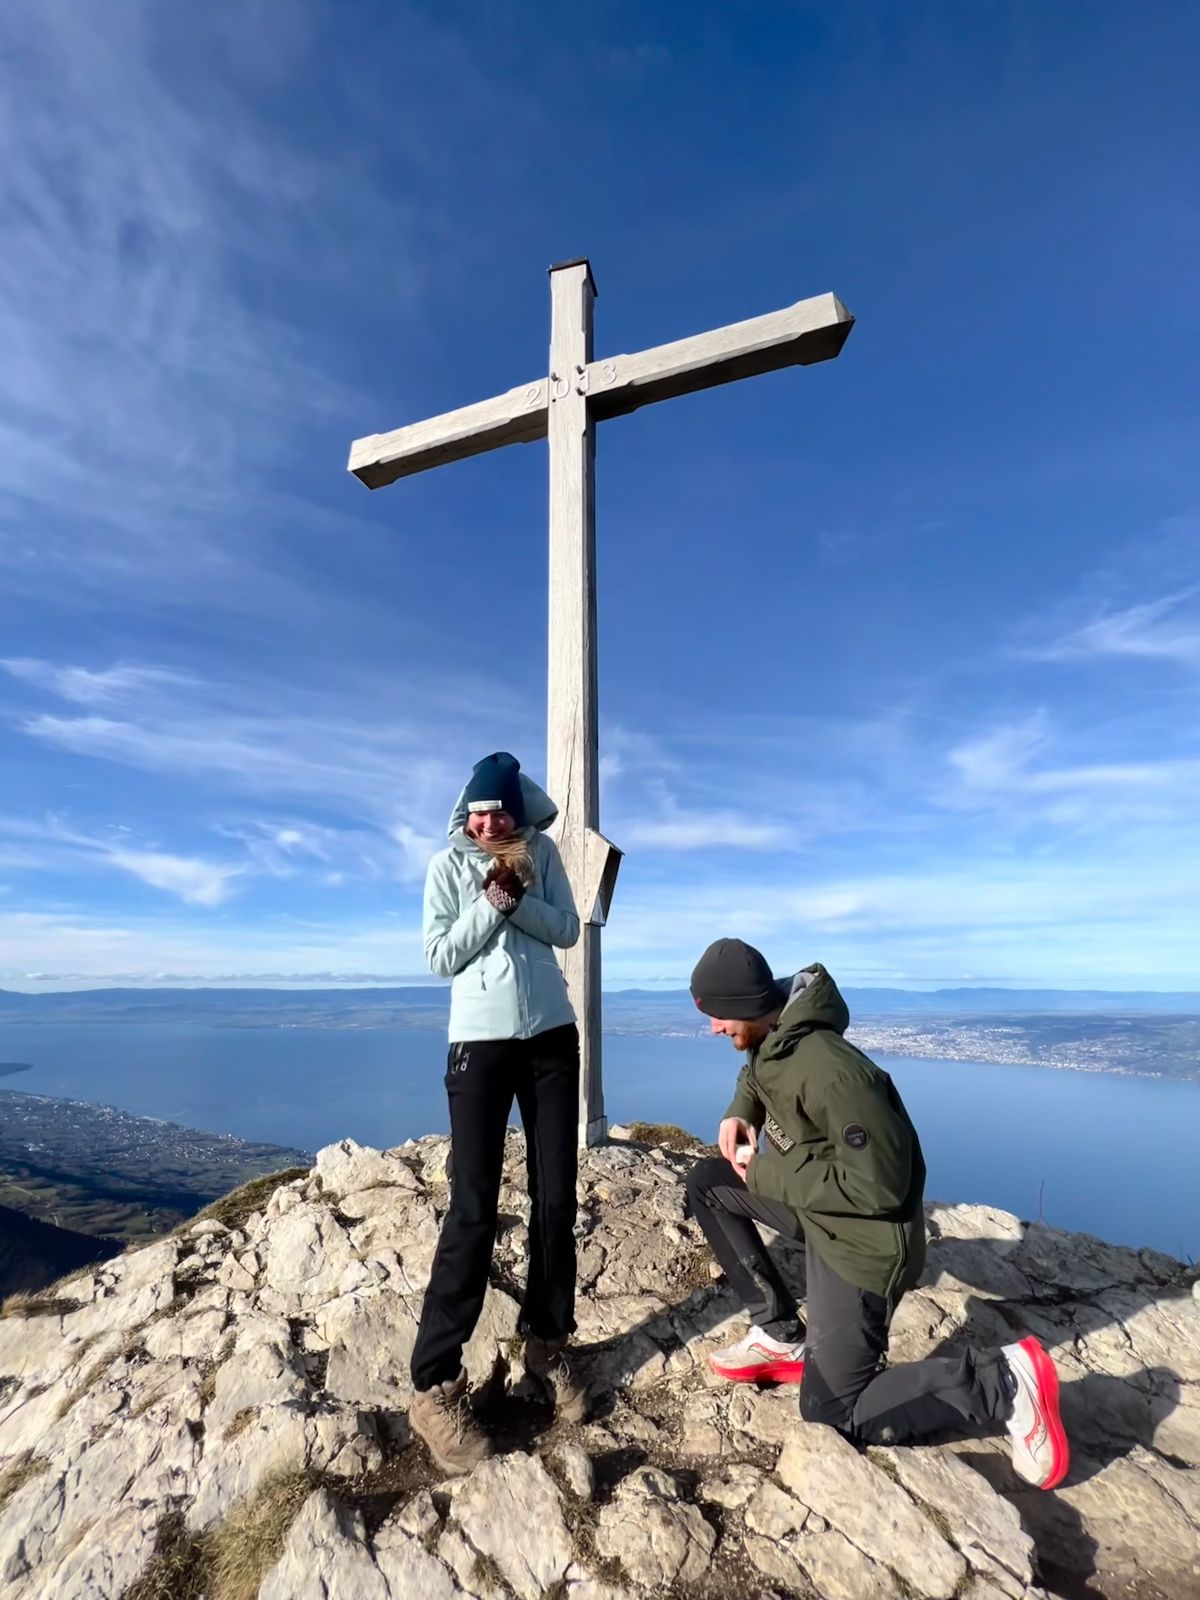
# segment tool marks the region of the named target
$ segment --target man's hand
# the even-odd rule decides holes
[[[742,1119],[731,1117],[723,1120],[720,1125],[718,1137],[718,1144],[721,1154],[733,1165],[740,1175],[744,1177],[746,1167],[738,1163],[737,1154],[739,1146],[750,1146],[757,1151],[758,1131]]]

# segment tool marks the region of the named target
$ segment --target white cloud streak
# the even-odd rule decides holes
[[[658,817],[637,817],[626,822],[622,830],[622,841],[626,846],[673,852],[722,849],[745,850],[785,849],[794,846],[796,838],[780,825],[752,818],[730,811],[706,811],[689,809],[670,803]]]
[[[1185,667],[1200,668],[1200,621],[1181,613],[1199,591],[1190,589],[1122,609],[1107,611],[1087,623],[1046,644],[1025,649],[1020,653],[1030,660],[1059,663],[1118,658],[1171,662]]]
[[[191,686],[198,682],[193,677],[158,666],[122,664],[99,670],[67,665],[60,665],[34,658],[0,658],[0,668],[14,678],[70,702],[90,706],[133,701],[142,694],[172,687]]]
[[[1020,723],[1006,725],[964,743],[949,751],[948,762],[961,781],[961,787],[951,798],[951,803],[967,803],[988,798],[1023,797],[1047,799],[1076,797],[1113,807],[1143,807],[1148,801],[1162,808],[1175,804],[1194,814],[1194,797],[1200,781],[1200,758],[1183,757],[1119,762],[1080,762],[1071,766],[1037,759],[1053,753],[1053,740],[1049,719],[1041,713]]]
[[[40,823],[0,817],[0,864],[28,871],[75,874],[81,869],[112,869],[128,874],[145,884],[175,896],[185,903],[208,908],[219,906],[229,899],[238,881],[246,875],[248,866],[135,845],[128,838],[99,836],[75,829],[53,816]],[[25,842],[10,852],[5,841],[14,838]]]
[[[510,741],[510,748],[538,750],[542,741],[535,717],[513,699],[498,713],[492,698],[468,681],[356,682],[323,691],[264,681],[213,682],[148,665],[93,669],[42,661],[0,662],[9,675],[85,706],[82,715],[27,710],[16,715],[17,728],[35,741],[87,758],[200,783],[226,797],[232,792],[271,801],[302,800],[338,811],[343,823],[378,829],[409,873],[422,869],[435,842],[443,838],[450,806],[472,764],[485,750]],[[319,854],[313,843],[332,843],[336,830],[321,834],[319,824],[290,819],[278,825],[296,832],[289,846],[275,839],[278,852]],[[386,706],[376,717],[363,716],[357,707]]]
[[[98,843],[94,846],[104,859],[114,867],[127,872],[150,886],[178,896],[184,902],[204,907],[216,907],[229,898],[235,881],[244,873],[242,868],[150,850],[138,850]]]

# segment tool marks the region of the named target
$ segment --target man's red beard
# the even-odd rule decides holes
[[[748,1020],[743,1022],[736,1032],[728,1036],[733,1047],[740,1052],[747,1051],[761,1044],[771,1030],[767,1025],[757,1020]]]

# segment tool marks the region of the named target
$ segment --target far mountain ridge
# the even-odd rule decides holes
[[[303,989],[207,987],[140,988],[120,987],[35,994],[0,988],[0,1018],[70,1020],[106,1017],[133,1020],[187,1020],[187,1016],[246,1014],[258,1009],[282,1012],[342,1012],[444,1010],[448,1005],[449,985],[431,983],[427,985]],[[852,1015],[878,1015],[913,1013],[929,1015],[1057,1012],[1200,1013],[1200,991],[1119,990],[950,986],[928,991],[842,985]],[[615,988],[604,991],[604,1005],[614,1014],[631,1005],[671,1008],[693,1004],[686,987],[675,989]]]

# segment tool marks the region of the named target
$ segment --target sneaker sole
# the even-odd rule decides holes
[[[709,1363],[712,1370],[718,1377],[733,1382],[772,1382],[784,1384],[799,1384],[802,1380],[805,1362],[792,1359],[758,1362],[745,1367],[723,1366],[710,1356]]]
[[[1043,1407],[1052,1454],[1050,1471],[1038,1487],[1047,1491],[1059,1485],[1068,1473],[1070,1462],[1070,1449],[1061,1417],[1059,1380],[1054,1363],[1036,1338],[1030,1337],[1019,1342],[1019,1346],[1031,1362],[1038,1382],[1039,1399]]]

